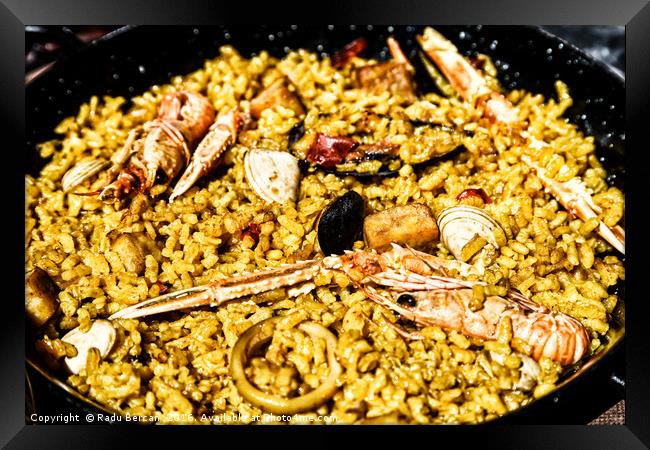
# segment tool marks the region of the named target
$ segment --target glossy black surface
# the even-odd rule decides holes
[[[553,34],[566,40],[579,47],[592,56],[608,64],[624,74],[625,70],[625,26],[544,26],[543,28]]]
[[[92,95],[120,95],[128,98],[143,92],[153,84],[167,83],[172,75],[183,74],[201,68],[205,59],[216,56],[220,45],[232,44],[246,57],[265,49],[279,58],[291,49],[300,47],[314,50],[325,56],[360,36],[365,36],[370,45],[363,55],[385,59],[388,55],[384,42],[387,35],[394,35],[415,63],[417,49],[414,37],[422,27],[351,26],[330,26],[262,27],[256,31],[247,26],[232,27],[144,27],[118,31],[100,40],[79,54],[58,62],[45,74],[27,86],[26,173],[36,174],[42,165],[34,148],[35,143],[54,137],[53,129],[64,117],[74,114],[79,106]],[[623,79],[605,65],[596,61],[568,43],[536,28],[520,27],[441,26],[437,28],[457,45],[461,51],[470,56],[478,52],[491,55],[499,71],[499,77],[505,89],[521,88],[555,98],[554,82],[559,79],[568,84],[574,104],[564,116],[595,138],[597,153],[610,173],[610,182],[623,189],[624,175],[623,158],[625,143],[625,100]],[[623,396],[610,378],[615,371],[621,378],[623,362],[622,346],[618,345],[577,379],[558,391],[503,419],[507,422],[544,423],[586,423],[604,410],[603,399]],[[425,91],[435,89],[430,80],[421,76],[418,80],[420,89]],[[45,383],[45,389],[59,389]],[[40,402],[35,391],[37,409]],[[61,394],[70,401],[77,401]]]
[[[326,256],[333,255],[340,255],[347,251],[352,250],[354,242],[361,237],[365,212],[365,201],[356,191],[349,191],[329,204],[322,212],[318,224],[318,241],[322,251]]]

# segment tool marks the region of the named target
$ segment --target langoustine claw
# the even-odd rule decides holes
[[[121,310],[109,317],[110,320],[121,318],[138,318],[161,313],[202,306],[209,306],[214,307],[234,299],[257,294],[311,280],[322,270],[321,261],[315,260],[310,260],[270,270],[243,274],[227,278],[202,286],[198,286],[174,292],[157,297]]]
[[[596,218],[603,211],[594,202],[583,183],[578,178],[574,178],[566,182],[561,182],[547,176],[545,169],[536,163],[528,155],[522,155],[521,160],[535,170],[537,176],[546,188],[570,213],[584,221]],[[623,228],[617,225],[610,228],[599,219],[598,233],[610,244],[624,255],[625,253],[625,233]]]
[[[500,93],[494,92],[488,85],[485,79],[478,70],[473,67],[467,59],[462,56],[454,45],[441,34],[428,26],[421,35],[417,36],[417,40],[424,51],[438,66],[451,85],[462,98],[476,106],[483,106],[486,116],[494,118],[497,122],[510,123],[518,121],[518,110]]]
[[[394,37],[390,36],[387,40],[387,43],[391,56],[396,63],[404,64],[410,72],[414,71],[414,69],[410,62],[404,53],[401,47],[398,42]]]
[[[469,335],[487,339],[493,339],[500,322],[507,316],[512,321],[513,335],[530,345],[533,358],[549,357],[563,364],[573,364],[585,354],[589,341],[586,331],[578,321],[561,313],[553,313],[513,291],[506,297],[488,296],[481,310],[474,312],[469,307],[473,287],[486,283],[447,277],[447,272],[455,270],[465,277],[472,271],[472,267],[457,261],[450,261],[408,248],[393,245],[391,249],[383,253],[357,250],[338,256],[331,256],[318,260],[310,260],[274,269],[231,277],[203,286],[195,287],[164,295],[137,305],[126,308],[112,315],[109,319],[144,317],[153,314],[201,306],[217,306],[231,300],[284,287],[300,285],[313,289],[309,282],[322,271],[337,271],[346,275],[357,288],[365,292],[370,299],[401,314],[419,324],[434,324]],[[394,301],[404,292],[416,299],[412,306],[403,306]],[[300,286],[289,290],[288,295],[306,292]]]
[[[169,199],[170,202],[187,191],[202,177],[210,173],[218,164],[223,153],[236,141],[238,131],[245,120],[244,116],[236,109],[232,109],[224,114],[220,115],[217,119],[210,127],[208,132],[198,145],[187,167],[178,182],[177,182]]]

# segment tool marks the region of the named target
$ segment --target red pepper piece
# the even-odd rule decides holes
[[[169,290],[168,286],[164,284],[161,282],[156,282],[156,284],[159,288],[159,293],[160,295],[164,294]]]
[[[339,51],[332,56],[332,67],[336,68],[340,68],[346,65],[352,58],[356,56],[364,50],[367,46],[367,42],[365,38],[361,37],[349,43]]]
[[[259,241],[260,229],[258,224],[256,223],[251,223],[248,227],[241,231],[240,235],[240,239],[242,240],[246,237],[244,236],[250,236],[254,241],[256,245]]]
[[[487,193],[481,188],[470,188],[461,192],[456,198],[457,202],[458,201],[472,197],[472,196],[481,198],[485,204],[491,203],[491,200]]]
[[[351,138],[339,137],[331,137],[318,132],[307,153],[306,158],[311,163],[328,168],[332,168],[343,161],[351,150],[358,146],[357,142]]]

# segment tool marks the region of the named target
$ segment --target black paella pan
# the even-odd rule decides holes
[[[220,45],[231,44],[246,58],[264,49],[280,58],[291,49],[305,48],[327,56],[354,39],[364,36],[369,45],[362,55],[382,59],[390,57],[385,42],[386,37],[394,34],[413,62],[418,62],[415,38],[423,26],[338,26],[210,27],[124,27],[104,36],[80,52],[60,60],[26,86],[26,173],[36,176],[45,163],[38,155],[35,144],[55,137],[52,129],[65,117],[76,114],[78,107],[93,95],[123,96],[127,99],[148,89],[151,85],[167,83],[172,76],[185,74],[202,67],[205,60],[217,56]],[[568,85],[574,104],[564,115],[587,134],[595,137],[598,156],[608,171],[610,184],[624,190],[625,86],[623,78],[606,65],[595,60],[570,44],[536,27],[442,26],[436,28],[457,45],[461,52],[471,56],[477,52],[489,55],[495,63],[502,86],[507,90],[522,88],[549,98],[555,96],[554,82],[559,79]],[[617,311],[612,331],[603,349],[564,377],[556,391],[493,422],[516,423],[549,423],[582,424],[591,420],[624,395],[624,312]],[[57,413],[63,409],[81,412],[115,412],[85,398],[64,383],[64,375],[48,369],[33,350],[32,341],[27,337],[27,364],[42,399],[36,398],[36,405],[57,404]],[[416,80],[422,91],[435,91],[435,87],[422,69]],[[615,288],[624,300],[624,286],[620,285]]]

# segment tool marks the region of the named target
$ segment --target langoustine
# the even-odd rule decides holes
[[[208,99],[199,94],[187,91],[169,93],[163,99],[160,105],[157,118],[131,131],[124,146],[111,159],[112,165],[108,172],[107,184],[98,195],[101,201],[112,202],[135,190],[146,193],[154,185],[160,172],[165,176],[165,183],[171,183],[190,160],[192,154],[191,150],[205,134],[214,121],[215,111]]]
[[[446,276],[452,270],[465,277],[472,271],[472,267],[459,261],[447,260],[394,244],[390,250],[381,253],[359,250],[315,260],[310,260],[269,270],[238,275],[211,283],[167,294],[124,309],[112,315],[109,319],[136,318],[171,311],[202,306],[216,307],[228,301],[284,287],[292,287],[287,291],[289,296],[311,291],[314,287],[310,280],[323,271],[337,271],[345,274],[356,287],[361,290],[372,300],[401,314],[406,318],[420,324],[432,324],[484,339],[493,339],[501,321],[507,317],[512,323],[513,335],[529,345],[533,359],[550,358],[564,365],[575,363],[585,355],[590,340],[585,328],[575,319],[565,314],[552,312],[513,291],[504,297],[488,296],[482,308],[473,312],[469,305],[473,286],[486,284],[479,281],[472,281]],[[414,298],[413,305],[403,306],[397,301],[406,292]]]

